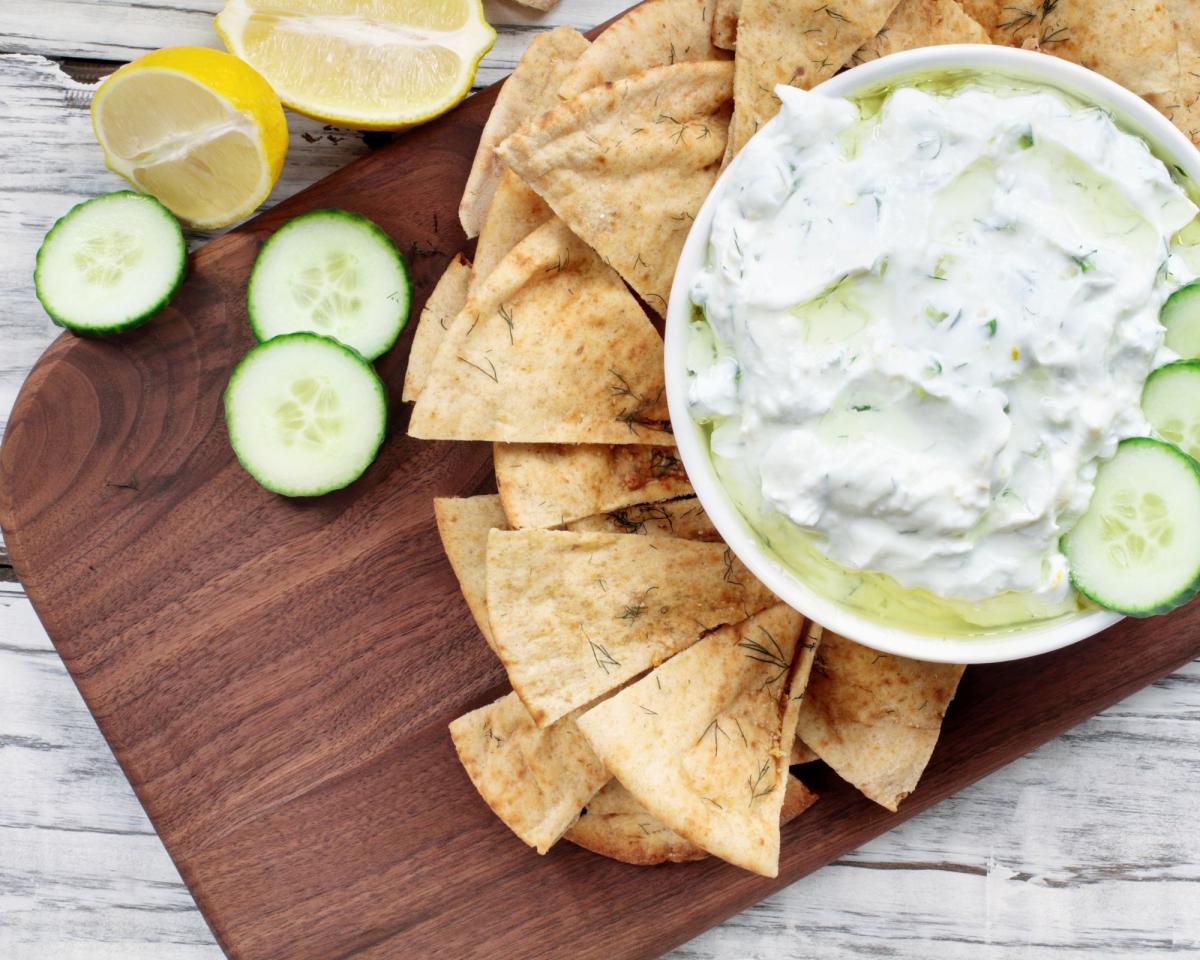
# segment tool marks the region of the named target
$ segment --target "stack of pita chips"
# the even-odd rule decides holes
[[[732,555],[697,502],[675,450],[664,400],[660,325],[683,240],[721,168],[778,109],[776,83],[810,87],[847,67],[901,50],[941,43],[1003,43],[1038,49],[1097,68],[1145,97],[1200,143],[1200,5],[1190,0],[1067,0],[1014,6],[1011,0],[839,0],[799,4],[778,0],[648,0],[592,41],[565,27],[538,35],[502,89],[485,128],[459,212],[466,235],[478,238],[473,261],[452,260],[421,314],[404,387],[415,437],[492,442],[498,495],[434,502],[442,542],[481,634],[508,672],[512,692],[457,719],[449,728],[461,761],[482,798],[517,836],[543,854],[562,837],[599,854],[640,865],[694,860],[712,854],[765,876],[778,872],[781,826],[817,799],[788,769],[818,758],[874,801],[892,811],[914,790],[928,762],[963,668],[886,656],[825,631],[779,603]]]

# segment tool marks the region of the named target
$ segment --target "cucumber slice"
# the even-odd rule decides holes
[[[37,252],[34,279],[36,295],[54,322],[80,335],[107,335],[129,330],[146,322],[170,300],[183,280],[186,268],[186,246],[178,220],[155,198],[127,190],[103,195],[78,204],[54,224]]]
[[[226,421],[231,444],[240,463],[264,488],[286,496],[315,496],[345,487],[359,477],[374,460],[384,438],[388,406],[384,386],[370,364],[354,351],[333,339],[309,333],[297,333],[279,336],[250,350],[234,369],[224,396]]]
[[[1114,457],[1099,468],[1090,506],[1074,528],[1063,537],[1061,546],[1070,564],[1072,583],[1078,591],[1104,607],[1136,617],[1165,613],[1190,599],[1200,590],[1200,491],[1200,465],[1173,446],[1158,440],[1138,437],[1121,442]]]
[[[1158,435],[1178,447],[1194,459],[1200,460],[1200,361],[1190,360],[1168,364],[1153,371],[1147,379],[1142,396],[1143,412]]]
[[[260,343],[290,332],[307,331],[336,338],[372,361],[392,347],[408,320],[411,297],[411,282],[407,263],[387,234],[367,218],[343,210],[318,210],[293,218],[270,237],[256,256],[247,290],[247,310],[251,328]]]
[[[1160,313],[1160,319],[1166,329],[1165,343],[1167,347],[1186,359],[1200,358],[1200,281],[1195,281],[1178,289],[1167,299]]]

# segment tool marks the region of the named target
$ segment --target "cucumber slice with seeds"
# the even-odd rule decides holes
[[[1166,328],[1165,345],[1185,359],[1200,358],[1200,281],[1194,281],[1177,290],[1167,299],[1160,313],[1160,320]]]
[[[307,331],[335,338],[373,361],[392,346],[408,320],[411,297],[411,283],[407,263],[387,234],[367,218],[342,210],[317,210],[291,219],[267,240],[255,259],[247,290],[247,312],[254,335],[261,343],[285,333]]]
[[[387,416],[386,390],[371,365],[353,350],[330,338],[304,332],[279,336],[250,350],[234,370],[224,396],[226,422],[231,444],[240,463],[264,488],[286,496],[316,496],[344,487],[359,477],[374,460],[384,438]]]
[[[1158,435],[1179,448],[1193,458],[1200,460],[1200,361],[1191,360],[1172,363],[1159,368],[1151,373],[1146,382],[1142,397],[1143,412]]]
[[[1193,597],[1200,589],[1200,498],[1200,465],[1170,444],[1147,437],[1123,440],[1113,458],[1099,467],[1090,506],[1074,528],[1062,538],[1061,547],[1068,560],[1074,588],[1100,605],[1138,618],[1168,612]]]
[[[95,197],[74,207],[53,225],[38,251],[34,275],[36,295],[54,322],[80,335],[109,335],[132,329],[148,321],[176,292],[186,273],[186,246],[180,225],[173,215],[153,197],[128,190]]]

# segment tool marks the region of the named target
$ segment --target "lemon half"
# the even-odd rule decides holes
[[[142,191],[153,195],[179,218],[191,226],[210,229],[228,225],[251,214],[269,194],[282,169],[287,147],[287,126],[279,100],[265,80],[247,64],[224,52],[204,48],[178,47],[152,52],[116,70],[99,88],[90,107],[94,131],[104,151],[106,165]]]
[[[480,0],[228,0],[214,24],[228,50],[260,71],[288,107],[319,120],[359,129],[402,129],[435,117],[461,101],[469,91],[480,58],[490,49],[497,36],[484,17]]]

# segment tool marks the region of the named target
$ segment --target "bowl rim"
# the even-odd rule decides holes
[[[679,257],[666,314],[664,354],[666,392],[677,448],[699,502],[730,549],[780,600],[831,630],[881,652],[934,662],[987,663],[1015,660],[1050,652],[1091,637],[1124,619],[1121,614],[1100,609],[977,637],[919,633],[866,616],[815,591],[763,546],[718,479],[699,425],[691,418],[687,405],[686,329],[690,313],[689,284],[704,258],[716,205],[741,155],[721,174],[697,214]],[[1046,54],[1016,48],[966,44],[954,44],[895,53],[849,69],[816,86],[814,91],[833,96],[852,96],[884,83],[930,72],[969,70],[1024,80],[1057,89],[1113,112],[1122,128],[1148,141],[1160,156],[1175,164],[1193,181],[1200,184],[1200,152],[1164,116],[1131,91],[1086,68]]]

